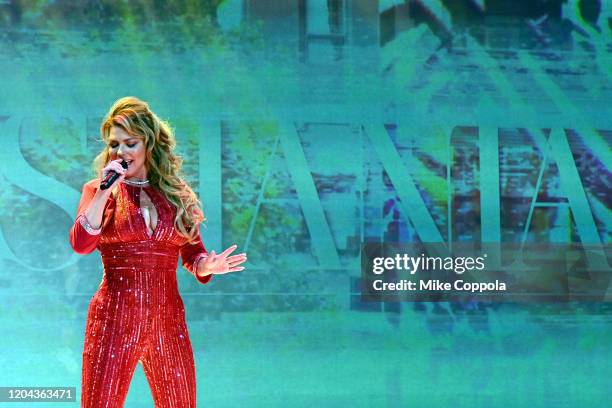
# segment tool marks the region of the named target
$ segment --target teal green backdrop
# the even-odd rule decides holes
[[[143,99],[175,128],[185,176],[200,196],[208,220],[201,231],[206,248],[218,251],[234,243],[248,255],[247,269],[202,286],[180,266],[177,272],[196,360],[199,406],[222,407],[598,407],[605,406],[612,374],[610,303],[521,304],[463,303],[364,303],[359,295],[360,244],[367,242],[574,242],[610,244],[612,227],[612,107],[611,3],[606,1],[515,1],[281,0],[133,2],[89,1],[0,1],[0,386],[73,386],[80,397],[81,359],[87,306],[103,275],[99,252],[83,256],[72,253],[68,238],[83,184],[92,178],[91,161],[103,147],[99,132],[101,119],[115,99],[131,94]],[[125,407],[154,406],[142,368],[137,366]]]

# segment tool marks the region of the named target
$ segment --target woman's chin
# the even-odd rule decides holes
[[[125,175],[126,175],[125,178],[130,179],[143,179],[143,177],[141,177],[137,176],[138,172],[126,172]]]

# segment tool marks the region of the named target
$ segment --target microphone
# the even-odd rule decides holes
[[[116,180],[116,179],[121,175],[113,170],[110,170],[100,185],[100,190],[104,190],[109,188]],[[129,168],[128,167],[128,163],[124,160],[122,160],[120,164],[125,169]]]

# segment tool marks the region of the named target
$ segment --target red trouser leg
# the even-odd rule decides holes
[[[152,392],[156,408],[196,408],[196,391],[195,368],[192,347],[190,341],[183,310],[177,310],[176,312],[156,317],[153,321],[148,343],[141,358],[144,370]]]
[[[83,355],[81,406],[85,408],[122,408],[126,398],[132,376],[141,353],[139,349],[142,335],[141,324],[136,313],[130,313],[125,310],[123,303],[119,299],[97,294],[90,305],[88,314]]]
[[[83,372],[81,402],[83,408],[122,408],[124,404],[137,362],[141,360],[152,393],[156,408],[196,408],[196,387],[194,358],[185,319],[182,301],[172,302],[153,313],[135,304],[127,294],[109,294],[104,287],[94,297],[89,307],[83,355]]]

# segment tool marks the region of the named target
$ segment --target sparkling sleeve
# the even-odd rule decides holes
[[[95,194],[96,188],[89,184],[84,184],[81,199],[77,211],[77,216],[70,230],[69,235],[70,243],[74,251],[80,254],[88,254],[95,250],[99,241],[101,229],[96,229],[92,228],[84,214],[84,213]]]
[[[212,275],[208,275],[204,277],[200,277],[196,274],[197,264],[203,256],[209,255],[203,244],[199,231],[199,229],[196,238],[196,243],[191,244],[187,242],[180,249],[180,254],[184,268],[194,275],[199,282],[203,284],[207,283],[212,279]]]

